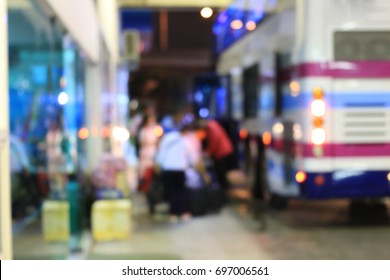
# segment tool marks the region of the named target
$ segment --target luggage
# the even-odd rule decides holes
[[[66,201],[52,201],[48,200],[43,203],[42,214],[42,228],[44,240],[49,241],[68,241],[70,237],[69,212],[69,203]]]
[[[203,186],[199,188],[188,188],[189,195],[189,199],[190,211],[193,216],[200,216],[205,215],[211,213],[216,213],[221,210],[223,206],[225,201],[224,196],[224,192],[220,188],[215,176],[210,172],[212,180],[212,184],[208,185],[203,184]]]
[[[92,209],[92,235],[94,240],[98,241],[123,240],[129,237],[132,228],[131,211],[131,201],[124,199],[119,199],[117,200],[102,200],[94,202]]]

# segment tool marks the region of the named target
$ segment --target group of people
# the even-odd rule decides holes
[[[133,124],[138,122],[138,130],[133,127],[130,129],[135,139],[138,152],[139,184],[138,190],[148,193],[156,177],[160,178],[165,191],[164,191],[169,207],[170,221],[188,220],[192,215],[189,201],[191,193],[188,189],[194,189],[206,187],[212,183],[213,178],[210,174],[205,159],[211,160],[221,192],[225,193],[229,185],[226,176],[227,172],[236,168],[233,145],[224,129],[214,120],[195,120],[193,115],[178,111],[172,116],[169,122],[162,121],[159,125],[153,110],[146,110],[142,121],[137,117],[133,119]]]

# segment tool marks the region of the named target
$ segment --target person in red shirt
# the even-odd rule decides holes
[[[203,120],[199,122],[199,127],[205,131],[206,141],[206,151],[207,155],[213,159],[215,167],[216,173],[220,186],[222,190],[226,191],[229,186],[229,184],[226,176],[229,171],[236,169],[236,162],[234,154],[234,150],[233,145],[229,137],[224,129],[217,121],[213,120]]]

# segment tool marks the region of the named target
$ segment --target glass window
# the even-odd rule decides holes
[[[256,64],[244,70],[243,75],[243,79],[244,101],[244,116],[247,118],[254,118],[257,116],[258,104],[258,95],[259,81],[258,77],[259,73],[258,72],[259,66]]]
[[[334,33],[334,57],[336,61],[367,61],[390,60],[390,31],[338,31]]]

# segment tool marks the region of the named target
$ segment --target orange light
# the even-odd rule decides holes
[[[298,171],[295,176],[296,181],[299,183],[304,183],[302,182],[306,181],[307,177],[306,173],[302,171]]]
[[[106,138],[107,138],[111,135],[111,131],[109,127],[105,126],[101,128],[101,137]]]
[[[238,20],[233,20],[231,23],[231,28],[235,30],[238,30],[242,28],[243,27],[243,23],[242,21],[237,19]]]
[[[252,31],[256,29],[256,23],[253,21],[248,21],[245,26],[248,31]]]
[[[86,128],[85,127],[81,128],[78,132],[78,137],[82,140],[84,140],[88,138],[89,136],[89,130]]]
[[[270,132],[268,132],[268,131],[264,133],[262,137],[263,143],[263,144],[267,146],[271,144],[272,140],[272,136]]]
[[[164,133],[164,131],[162,127],[160,126],[156,126],[154,129],[155,136],[157,137],[161,137]]]
[[[313,126],[316,127],[322,127],[324,123],[324,120],[321,118],[314,118],[313,121]]]
[[[205,131],[201,130],[197,130],[196,133],[196,135],[200,141],[202,141],[207,138],[205,137],[207,136]]]
[[[240,129],[240,130],[239,134],[241,139],[244,140],[248,137],[249,134],[247,130],[245,129]]]
[[[387,175],[387,178],[390,183],[390,171]]]
[[[325,181],[325,177],[322,175],[318,175],[314,178],[316,179],[314,180],[316,185],[319,186],[320,186],[324,185]]]
[[[324,93],[322,89],[319,87],[315,87],[312,92],[314,98],[316,99],[320,99],[324,97]]]

